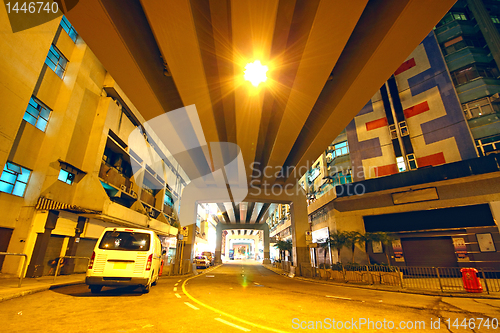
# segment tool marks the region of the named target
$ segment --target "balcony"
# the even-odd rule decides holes
[[[110,165],[104,161],[101,161],[101,164],[99,172],[99,176],[104,182],[117,188],[117,189],[121,189],[129,193],[131,188],[132,183],[128,177],[127,177],[116,168]]]
[[[446,55],[445,58],[449,71],[454,71],[470,64],[477,63],[490,63],[493,59],[491,55],[487,53],[484,49],[480,49],[476,47],[471,47],[469,46],[450,54]]]
[[[435,29],[435,33],[438,41],[440,44],[455,37],[465,34],[469,35],[473,35],[479,32],[479,28],[470,21],[462,21],[456,20],[441,26]]]
[[[500,93],[500,81],[499,79],[484,77],[479,77],[463,84],[456,86],[456,90],[461,104],[462,104],[481,98],[485,96],[489,96],[496,93]]]

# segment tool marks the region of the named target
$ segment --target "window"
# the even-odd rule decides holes
[[[334,186],[338,185],[343,184],[351,183],[352,181],[351,174],[351,170],[347,169],[348,170],[340,171],[332,176],[331,178],[332,180],[331,185]]]
[[[333,159],[337,157],[349,154],[349,149],[347,140],[333,145],[328,147],[327,159],[329,164]]]
[[[404,157],[400,156],[401,157],[397,157],[396,162],[397,160],[397,164],[398,170],[399,172],[403,172],[406,171],[406,167],[404,159]]]
[[[168,207],[172,207],[174,206],[174,202],[172,198],[171,199],[171,194],[169,192],[165,191],[165,193],[164,204],[170,206]]]
[[[500,150],[500,135],[495,135],[490,137],[481,139],[480,140],[476,140],[476,147],[477,147],[480,154],[482,156],[488,155],[490,153]]]
[[[401,136],[405,136],[409,135],[409,133],[406,123],[406,121],[402,121],[398,123],[400,124],[399,125]]]
[[[455,85],[460,85],[466,83],[475,79],[479,77],[487,77],[496,78],[498,75],[498,71],[496,68],[483,65],[484,66],[478,65],[473,65],[468,67],[460,69],[450,73],[452,77],[453,81]]]
[[[63,169],[61,169],[59,174],[58,179],[59,180],[66,183],[67,184],[71,185],[73,182],[75,178],[75,174],[67,171]]]
[[[416,158],[414,154],[408,154],[407,157],[409,168],[411,170],[417,169],[417,163]]]
[[[314,168],[310,171],[309,177],[308,175],[309,181],[309,182],[313,182],[319,175],[320,173],[319,166],[318,166]]]
[[[146,233],[135,232],[121,231],[106,231],[99,245],[99,249],[115,250],[132,251],[148,251],[150,247],[151,240],[150,234]]]
[[[398,138],[397,137],[396,125],[394,124],[393,124],[389,126],[390,136],[391,136],[391,140],[394,139]]]
[[[76,43],[76,41],[78,37],[78,35],[76,31],[64,15],[63,14],[60,24],[64,30],[68,33],[69,37]]]
[[[23,198],[31,171],[27,169],[10,162],[7,162],[4,167],[3,172],[0,178],[0,192],[3,192],[15,195]]]
[[[467,19],[467,17],[465,13],[461,12],[448,12],[439,23],[438,26],[443,25],[451,22],[456,20],[459,21],[466,21]]]
[[[483,116],[489,114],[495,113],[495,110],[488,97],[481,99],[471,102],[462,105],[463,110],[465,115],[467,119],[471,119]]]
[[[49,67],[62,79],[64,76],[65,71],[66,67],[68,61],[67,60],[57,48],[52,44],[49,51],[48,55],[45,61],[45,63]]]
[[[29,103],[24,116],[23,119],[34,126],[40,130],[44,132],[46,128],[51,112],[51,110],[37,99],[32,96]]]

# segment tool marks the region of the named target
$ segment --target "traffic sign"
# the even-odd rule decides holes
[[[189,230],[187,226],[183,226],[180,231],[181,231],[181,234],[186,237],[188,236]]]
[[[306,230],[305,235],[306,244],[310,244],[312,241],[312,233],[311,231],[307,231]]]

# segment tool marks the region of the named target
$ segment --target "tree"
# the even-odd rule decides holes
[[[385,232],[368,232],[363,235],[361,235],[361,239],[360,242],[363,242],[365,246],[365,251],[368,259],[368,263],[370,263],[370,260],[368,252],[368,243],[371,242],[381,242],[383,245],[383,250],[386,257],[387,263],[390,268],[391,265],[388,251],[389,243],[390,245],[395,238],[391,235]]]
[[[379,241],[381,241],[383,245],[383,250],[385,254],[387,261],[388,266],[391,267],[391,264],[388,251],[389,246],[395,238],[391,235],[385,232],[377,232],[379,239]]]
[[[326,258],[330,248],[330,238],[324,238],[326,239],[321,239],[317,241],[318,246],[324,250],[324,262],[326,266]],[[330,265],[333,264],[331,258],[330,259]]]
[[[368,264],[371,264],[371,262],[368,250],[368,244],[371,242],[377,242],[381,240],[379,240],[379,236],[377,233],[365,232],[364,234],[360,234],[359,241],[359,243],[364,245],[365,252],[367,257],[367,260]]]
[[[279,251],[280,249],[280,260],[283,256],[283,252],[285,251],[289,251],[290,255],[292,251],[292,241],[293,240],[289,239],[285,241],[281,240],[278,240],[274,246],[274,247],[278,248]]]
[[[338,231],[332,231],[329,236],[330,244],[331,247],[337,250],[338,258],[338,262],[341,262],[340,255],[341,250],[345,245],[346,247],[346,233],[341,231],[336,230]]]
[[[344,232],[345,236],[345,246],[351,249],[352,253],[352,258],[351,262],[354,263],[355,246],[360,243],[360,238],[361,234],[359,232],[355,231],[346,231],[348,232]]]

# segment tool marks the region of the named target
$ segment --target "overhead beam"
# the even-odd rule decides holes
[[[333,140],[348,124],[406,58],[426,36],[453,5],[456,0],[370,0],[332,73],[332,79],[327,82],[314,107],[283,166],[301,169],[317,158]],[[293,183],[298,179],[290,177],[286,182]],[[299,171],[296,176],[300,177],[304,173]]]

